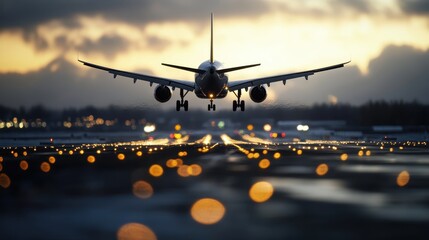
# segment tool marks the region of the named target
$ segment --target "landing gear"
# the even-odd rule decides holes
[[[213,104],[213,99],[210,99],[210,104],[208,104],[208,111],[212,110],[215,111],[216,111],[216,106],[217,105]]]
[[[182,89],[180,89],[180,96],[181,100],[177,100],[176,103],[176,111],[180,111],[181,107],[185,108],[184,109],[184,111],[188,111],[188,100],[184,100],[184,98],[187,94],[189,91],[184,92],[184,90]]]
[[[237,111],[237,108],[239,108],[242,110],[240,111],[245,111],[245,104],[244,100],[240,100],[241,96],[241,89],[239,89],[237,94],[234,92],[233,92],[236,96],[237,98],[238,99],[233,101],[233,111]]]

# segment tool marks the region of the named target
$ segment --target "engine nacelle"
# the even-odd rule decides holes
[[[160,86],[157,86],[154,92],[154,96],[156,100],[162,103],[169,101],[172,95],[171,91],[170,90],[167,86],[163,85],[158,85]]]
[[[264,101],[266,99],[267,95],[266,89],[262,86],[258,86],[256,87],[252,87],[249,94],[252,101],[257,102],[255,103],[260,103]]]

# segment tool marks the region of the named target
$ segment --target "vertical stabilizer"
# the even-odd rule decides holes
[[[210,63],[213,63],[214,62],[213,53],[213,13],[211,13],[211,36],[210,51]]]

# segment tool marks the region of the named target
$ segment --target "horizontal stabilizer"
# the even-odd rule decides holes
[[[254,67],[256,66],[260,66],[260,64],[251,64],[253,65],[248,65],[235,67],[223,69],[216,71],[219,73],[223,73],[230,72],[243,69],[248,68]]]
[[[192,68],[182,66],[174,65],[163,63],[161,64],[168,67],[170,67],[175,68],[187,71],[201,74],[205,73],[205,70]]]

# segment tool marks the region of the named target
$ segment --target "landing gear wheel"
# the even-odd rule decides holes
[[[211,107],[209,103],[208,105],[208,111],[212,110],[211,109]]]
[[[236,111],[237,109],[237,107],[238,105],[236,100],[234,100],[233,103],[233,111]]]
[[[216,106],[217,105],[213,104],[213,99],[210,99],[210,104],[208,104],[208,111],[212,110],[215,111],[216,110]]]
[[[177,100],[176,103],[176,111],[180,111],[181,105],[181,104],[180,100]]]
[[[185,111],[188,111],[188,100],[185,100],[183,106]]]
[[[216,111],[216,105],[214,103],[212,107],[213,111]]]
[[[241,96],[241,88],[240,90],[239,88],[238,93],[233,92],[236,96],[237,98],[238,99],[233,101],[233,111],[237,111],[237,108],[239,108],[242,110],[240,111],[245,111],[245,104],[244,100],[240,100]]]
[[[240,107],[241,111],[245,111],[245,103],[243,99],[240,104]]]

